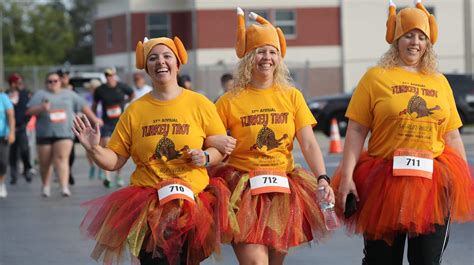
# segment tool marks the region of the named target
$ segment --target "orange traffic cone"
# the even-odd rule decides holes
[[[342,153],[342,148],[341,139],[338,127],[337,121],[334,117],[331,121],[330,134],[330,138],[329,153],[331,154],[335,154]]]

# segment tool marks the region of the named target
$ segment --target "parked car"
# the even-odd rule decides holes
[[[474,124],[474,76],[469,75],[449,74],[445,74],[452,88],[455,99],[457,109],[462,121],[464,126],[467,125]]]
[[[104,73],[100,72],[72,72],[71,75],[70,80],[70,84],[73,86],[74,90],[80,94],[84,94],[88,92],[86,90],[84,87],[84,83],[89,82],[93,79],[97,79],[102,82],[100,83],[105,83],[106,79]]]
[[[339,130],[341,136],[345,136],[348,123],[348,119],[344,116],[348,105],[351,98],[352,94],[341,94],[337,95],[318,97],[307,102],[310,109],[313,115],[317,120],[318,122],[315,128],[316,130],[320,130],[324,132],[328,137],[330,134],[331,119],[336,118]]]
[[[335,118],[339,127],[340,136],[345,136],[348,123],[345,113],[351,98],[352,94],[342,94],[329,96],[318,97],[307,102],[311,111],[318,122],[318,123],[314,129],[323,131],[328,137],[330,134],[331,119]],[[452,88],[458,112],[464,125],[474,124],[474,77],[469,75],[449,74],[445,74]]]

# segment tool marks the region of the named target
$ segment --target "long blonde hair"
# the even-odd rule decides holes
[[[424,74],[434,74],[438,73],[437,66],[437,57],[432,45],[430,41],[427,38],[427,45],[426,50],[420,60],[419,67],[420,72]],[[398,47],[398,41],[394,41],[391,45],[388,51],[382,56],[377,65],[382,68],[387,69],[397,67],[401,65],[401,60]]]
[[[238,93],[246,88],[250,83],[252,79],[252,72],[256,55],[256,48],[246,54],[243,58],[239,61],[238,66],[234,73],[234,86],[229,90],[234,93]],[[288,68],[284,62],[280,52],[278,50],[279,62],[276,66],[274,73],[273,85],[281,89],[285,89],[293,87],[293,81],[290,75]]]

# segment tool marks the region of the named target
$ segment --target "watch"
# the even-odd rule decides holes
[[[322,179],[326,180],[329,185],[330,183],[330,179],[326,174],[322,174],[324,175],[320,175],[317,179],[318,184],[321,179]]]
[[[203,151],[203,152],[205,156],[205,162],[204,167],[207,167],[209,165],[210,161],[209,153],[207,151]]]

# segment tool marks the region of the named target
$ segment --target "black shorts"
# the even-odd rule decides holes
[[[7,166],[9,154],[9,144],[7,140],[3,138],[6,136],[2,136],[0,139],[0,176],[5,176],[7,170]]]
[[[50,145],[58,141],[63,140],[73,140],[72,138],[66,137],[37,137],[36,140],[36,144],[39,145]]]
[[[116,124],[105,124],[100,128],[101,134],[101,138],[107,137],[111,137],[112,134],[115,128]]]

